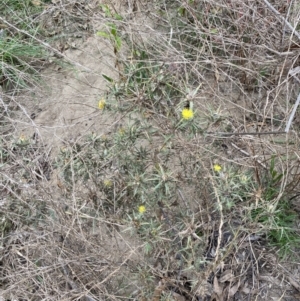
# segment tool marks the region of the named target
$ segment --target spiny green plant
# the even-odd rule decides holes
[[[279,251],[280,256],[284,257],[299,245],[300,240],[297,231],[295,231],[295,223],[297,216],[291,205],[288,201],[288,194],[285,193],[276,201],[280,193],[280,183],[285,174],[277,172],[276,167],[275,157],[272,157],[268,173],[262,178],[263,185],[260,199],[256,208],[251,210],[251,219],[261,226],[267,237],[268,242],[270,246],[276,246]],[[250,172],[242,172],[238,170],[234,170],[232,167],[228,168],[217,164],[213,166],[215,171],[214,181],[221,204],[223,204],[222,209],[225,213],[228,209],[232,210],[236,207],[243,206],[244,203],[247,209],[249,202],[253,202],[253,192],[258,189],[256,184],[252,179],[254,175]]]
[[[103,75],[109,83],[110,93],[111,97],[113,97],[120,103],[124,103],[124,98],[133,97],[133,105],[146,108],[167,116],[170,115],[174,115],[174,109],[181,101],[184,95],[184,94],[176,83],[176,81],[172,74],[169,72],[168,67],[161,63],[157,63],[153,61],[146,50],[135,48],[135,45],[130,45],[133,47],[131,60],[127,61],[122,61],[122,70],[123,70],[120,82],[116,83],[110,78]]]
[[[241,171],[232,167],[228,167],[215,164],[214,167],[215,175],[214,180],[218,190],[218,196],[220,199],[221,203],[223,203],[225,211],[232,208],[240,203],[246,203],[252,197],[252,193],[255,186],[252,180],[252,173],[248,171]]]
[[[263,176],[259,187],[254,180],[253,170],[245,167],[252,158],[243,158],[236,163],[233,154],[220,153],[221,139],[203,135],[199,128],[200,110],[208,111],[204,128],[213,125],[217,128],[226,118],[216,110],[209,110],[210,104],[201,103],[197,96],[200,77],[194,78],[189,70],[209,70],[214,66],[227,68],[236,58],[234,50],[240,46],[232,43],[231,36],[221,36],[222,33],[239,34],[237,21],[234,28],[231,17],[239,11],[218,10],[225,2],[186,1],[184,8],[182,1],[165,1],[165,4],[172,2],[172,8],[182,6],[179,17],[186,18],[183,23],[187,31],[170,30],[169,49],[178,51],[186,61],[185,75],[177,78],[170,71],[168,57],[158,51],[156,45],[146,47],[133,45],[133,54],[124,64],[119,82],[103,74],[110,86],[108,96],[97,103],[99,110],[108,116],[110,123],[114,115],[122,116],[115,127],[101,128],[101,134],[92,133],[87,137],[78,137],[75,144],[65,144],[55,159],[58,178],[64,183],[56,191],[53,182],[36,185],[35,163],[40,150],[23,137],[2,147],[0,158],[1,167],[14,167],[9,170],[12,179],[1,180],[1,192],[6,198],[5,206],[0,206],[0,228],[4,234],[17,228],[24,236],[13,233],[16,238],[1,247],[1,262],[4,266],[5,282],[0,283],[10,295],[7,299],[49,299],[49,292],[61,297],[95,299],[168,300],[175,297],[174,292],[191,292],[187,299],[202,299],[210,297],[197,295],[200,285],[209,286],[205,293],[213,289],[211,278],[217,279],[223,271],[230,271],[238,282],[242,275],[252,275],[253,251],[259,244],[254,241],[247,245],[249,231],[265,233],[270,244],[282,250],[295,247],[297,230],[292,226],[296,217],[288,201],[288,193],[279,189],[281,182],[287,175],[277,172],[275,161],[271,161],[269,172]],[[103,5],[103,10],[110,24],[106,37],[119,53],[117,37],[121,37],[115,14]],[[33,194],[17,196],[19,179],[38,188]],[[107,255],[112,249],[101,248],[113,238],[117,240],[112,247],[116,251],[119,240],[122,254],[118,259]],[[216,95],[217,103],[211,107],[218,107],[223,98],[215,91],[204,99],[208,102]],[[253,196],[258,188],[262,190],[258,207],[253,209]],[[218,78],[216,85],[203,74],[201,81],[218,89]],[[249,206],[252,214],[250,224],[243,222]],[[231,130],[243,128],[241,121],[237,119]],[[228,142],[237,139],[242,150],[243,140],[236,136],[228,138]],[[123,234],[128,231],[132,236],[137,248]],[[192,283],[187,291],[184,286],[184,276]],[[223,289],[223,294],[233,290],[234,283],[230,281],[230,287]],[[12,296],[18,282],[18,296]],[[227,230],[231,238],[223,242]],[[164,17],[175,11],[167,11],[166,4]],[[212,161],[227,162],[213,166]],[[124,244],[129,245],[128,252],[124,251]],[[205,54],[204,45],[211,51]],[[259,274],[262,265],[255,267]],[[195,94],[188,91],[189,86]]]
[[[279,173],[276,169],[276,163],[274,155],[271,160],[268,174],[264,177],[263,182],[264,187],[263,189],[259,207],[251,211],[251,216],[253,220],[262,225],[265,230],[270,245],[275,246],[279,249],[280,256],[284,257],[292,253],[295,248],[298,247],[300,242],[299,235],[295,229],[295,223],[297,218],[297,214],[293,209],[291,204],[288,200],[289,198],[288,191],[279,196],[280,192],[280,185],[284,175],[283,173]]]

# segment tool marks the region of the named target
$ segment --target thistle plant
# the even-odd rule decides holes
[[[284,128],[287,117],[292,110],[292,99],[298,92],[295,85],[297,68],[288,70],[287,61],[297,62],[297,25],[288,36],[279,20],[286,24],[295,12],[295,1],[280,5],[280,13],[273,15],[262,0],[257,7],[238,0],[235,7],[225,1],[130,1],[121,9],[113,3],[99,5],[96,0],[84,4],[71,1],[5,1],[5,9],[11,4],[15,4],[14,17],[19,23],[4,29],[7,33],[2,41],[2,79],[23,85],[28,91],[19,97],[17,88],[11,94],[0,91],[0,168],[0,226],[2,236],[0,252],[2,269],[0,284],[4,300],[80,300],[213,300],[260,299],[263,287],[264,298],[284,299],[286,293],[292,294],[291,285],[298,289],[296,281],[290,281],[296,273],[280,259],[297,258],[299,245],[298,215],[300,167],[298,157],[299,141],[296,124],[289,123],[291,131],[279,137],[273,134]],[[96,26],[86,40],[66,52],[63,45],[59,45],[62,57],[74,59],[78,70],[48,70],[57,84],[58,98],[50,105],[40,95],[22,75],[27,72],[34,74],[36,64],[46,54],[40,51],[50,41],[36,39],[33,33],[42,34],[35,26],[43,16],[48,16],[55,26],[68,28],[69,20],[84,27],[90,19]],[[44,7],[45,11],[31,20],[27,27],[22,26],[29,19],[19,17],[15,12],[25,5],[28,12]],[[271,291],[270,280],[287,287],[277,296],[278,290]],[[30,112],[40,105],[44,111],[37,119]],[[78,109],[74,118],[65,118],[64,112],[58,112],[64,106],[68,114]],[[59,117],[44,124],[43,117],[49,113]],[[0,16],[0,27],[10,22]],[[60,22],[62,15],[72,16]],[[57,138],[52,141],[49,137],[52,133]],[[65,92],[74,89],[71,97]],[[61,38],[54,33],[53,40]],[[44,79],[52,78],[42,73]],[[106,81],[103,87],[100,78]]]

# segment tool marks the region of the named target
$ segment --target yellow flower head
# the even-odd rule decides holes
[[[182,118],[186,120],[189,120],[193,118],[194,114],[193,110],[189,108],[184,108],[182,111]]]
[[[103,182],[104,186],[107,188],[113,187],[112,186],[113,184],[111,180],[107,179],[106,178]]]
[[[220,165],[216,164],[213,166],[214,171],[216,172],[220,172],[222,168]]]
[[[108,139],[109,138],[105,135],[102,135],[101,137],[102,141],[107,141]]]
[[[138,210],[140,214],[142,214],[146,211],[146,207],[144,205],[140,205],[142,206],[139,206]]]
[[[102,97],[101,101],[100,99],[98,103],[98,107],[101,111],[102,110],[105,108],[106,102]]]
[[[242,175],[240,178],[241,183],[243,184],[247,184],[248,180],[249,180],[247,176],[246,175]]]
[[[125,134],[125,129],[124,128],[120,128],[118,131],[119,135],[122,136]]]
[[[21,134],[19,138],[19,140],[21,143],[26,141],[27,140],[25,135],[23,134]]]

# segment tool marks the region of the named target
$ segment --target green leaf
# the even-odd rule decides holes
[[[102,77],[109,82],[111,82],[112,84],[113,80],[113,79],[104,74],[102,74]]]
[[[117,36],[117,30],[115,25],[113,24],[108,25],[110,26],[110,30],[111,34],[115,37]]]
[[[100,6],[102,9],[106,17],[112,17],[111,11],[110,10],[108,6],[109,5],[104,4],[100,4]]]
[[[186,11],[185,7],[180,7],[178,10],[178,12],[181,17],[185,16]]]
[[[117,36],[115,38],[116,47],[117,51],[119,51],[121,47],[121,38]]]
[[[123,17],[121,15],[117,14],[115,14],[114,17],[116,20],[123,20]]]
[[[101,36],[102,37],[110,39],[108,38],[110,38],[110,34],[109,34],[106,32],[102,31],[98,31],[96,34],[98,35],[96,36]]]

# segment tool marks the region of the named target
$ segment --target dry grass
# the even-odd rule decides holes
[[[30,25],[41,24],[42,30],[36,35],[20,26],[12,19],[4,22],[10,36],[14,32],[30,37],[51,55],[45,62],[49,66],[55,55],[72,64],[76,72],[60,68],[40,73],[40,79],[57,93],[55,102],[44,99],[45,120],[53,105],[61,110],[78,108],[69,124],[58,117],[47,124],[39,123],[30,112],[34,101],[49,92],[29,80],[23,96],[16,90],[1,92],[0,189],[1,270],[0,283],[0,297],[4,300],[247,300],[277,299],[297,300],[300,290],[297,272],[299,268],[299,162],[298,113],[293,118],[292,111],[299,92],[299,4],[295,1],[203,1],[129,1],[119,4],[67,0],[44,5]],[[112,67],[115,76],[92,69],[103,62]],[[97,55],[91,55],[89,39],[99,39]],[[107,89],[96,85],[92,76],[101,76],[107,80]],[[194,117],[186,121],[181,115],[184,108],[192,110]],[[113,63],[101,52],[100,42],[110,50]],[[77,111],[92,110],[77,118]],[[89,58],[85,65],[80,59],[84,54]],[[77,80],[78,86],[72,86],[71,75]],[[49,24],[56,28],[54,33],[49,33]],[[72,51],[80,53],[75,60]],[[57,87],[50,87],[56,78]],[[53,131],[54,141],[49,138]]]

